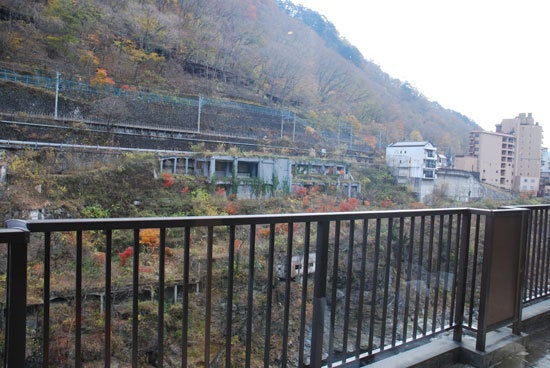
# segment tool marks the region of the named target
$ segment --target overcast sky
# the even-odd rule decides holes
[[[366,59],[375,63],[391,76],[410,83],[429,99],[465,115],[487,130],[494,131],[494,125],[506,118],[515,118],[520,112],[533,113],[534,120],[543,126],[545,147],[550,145],[550,19],[550,3],[545,0],[397,0],[293,0],[297,4],[301,4],[322,14],[334,24],[341,36],[357,47]]]

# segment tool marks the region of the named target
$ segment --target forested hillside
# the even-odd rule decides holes
[[[199,95],[231,99],[290,110],[309,121],[318,132],[335,131],[343,124],[353,131],[354,138],[372,146],[410,138],[430,140],[443,151],[459,152],[466,141],[468,131],[478,126],[464,116],[428,100],[410,84],[392,78],[383,72],[380,67],[369,62],[351,45],[341,38],[332,24],[319,14],[286,1],[256,0],[0,0],[0,67],[27,73],[41,73],[54,77],[57,70],[67,79],[87,82],[94,86],[111,85],[130,90],[142,90],[171,95]]]

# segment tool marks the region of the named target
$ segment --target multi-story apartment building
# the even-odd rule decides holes
[[[539,188],[541,160],[540,162],[540,156],[542,141],[542,126],[535,122],[531,113],[528,114],[522,113],[513,119],[503,119],[501,124],[496,125],[496,131],[500,133],[511,134],[516,138],[516,150],[514,160],[514,173],[512,190],[518,192],[537,192]]]
[[[386,147],[386,162],[393,174],[397,179],[398,183],[411,185],[413,192],[417,193],[420,199],[423,200],[424,196],[433,192],[433,182],[436,178],[437,156],[435,147],[429,142],[424,141],[420,142],[414,142],[406,141],[391,144]]]
[[[513,172],[515,145],[515,139],[514,135],[481,131],[474,131],[470,133],[469,152],[468,156],[459,156],[455,158],[455,168],[461,170],[474,172],[478,172],[480,181],[506,190],[511,190],[513,181]]]
[[[542,128],[539,124],[535,123],[531,113],[527,114],[523,113],[512,119],[503,119],[501,123],[496,125],[496,132],[474,131],[470,133],[470,141],[469,152],[467,156],[456,156],[455,161],[455,168],[479,173],[480,180],[485,183],[514,192],[537,192],[539,187],[540,169],[540,152],[542,140]]]

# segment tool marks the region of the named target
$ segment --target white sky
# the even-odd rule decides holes
[[[542,125],[545,133],[544,145],[549,146],[550,140],[550,2],[544,0],[343,0],[294,0],[293,3],[301,4],[322,14],[334,24],[340,34],[360,50],[364,57],[380,66],[390,76],[410,83],[429,99],[465,115],[487,130],[494,131],[494,125],[506,118],[515,118],[520,112],[533,113],[534,120]]]

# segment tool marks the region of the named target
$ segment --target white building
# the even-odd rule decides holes
[[[386,164],[389,166],[392,173],[397,179],[399,184],[409,184],[422,202],[425,196],[432,193],[436,176],[437,159],[436,148],[429,142],[424,141],[418,142],[405,142],[394,143],[386,147]]]

